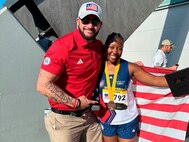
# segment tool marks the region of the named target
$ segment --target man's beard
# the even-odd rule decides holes
[[[93,41],[97,35],[98,33],[97,31],[93,36],[89,37],[88,38],[80,28],[78,25],[78,29],[81,35],[85,40],[89,41]]]

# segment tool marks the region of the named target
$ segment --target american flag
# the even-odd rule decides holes
[[[89,10],[98,11],[98,6],[96,4],[90,3],[86,5],[86,10]]]
[[[144,85],[137,81],[133,81],[132,88],[134,95],[136,98],[140,119],[140,130],[138,138],[138,142],[184,142],[185,140],[186,132],[189,119],[189,95],[187,95],[179,97],[173,97],[173,96],[169,88],[157,87],[153,87]],[[171,72],[170,70],[160,69],[145,67],[144,66],[144,70],[156,75],[163,75]]]

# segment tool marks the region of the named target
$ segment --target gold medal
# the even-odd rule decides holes
[[[115,105],[114,101],[109,101],[111,102],[107,103],[107,107],[111,110],[115,110],[116,108],[116,103]]]

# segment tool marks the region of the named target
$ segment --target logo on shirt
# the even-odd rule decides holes
[[[122,85],[126,82],[124,81],[116,81],[116,84],[118,85]]]
[[[83,64],[83,62],[80,58],[77,63],[78,64]]]
[[[134,128],[132,131],[132,133],[135,133],[136,132]]]
[[[43,62],[44,65],[49,65],[51,61],[52,60],[48,57],[46,57]]]

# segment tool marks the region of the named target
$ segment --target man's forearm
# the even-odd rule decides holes
[[[45,95],[54,101],[58,103],[67,105],[73,107],[74,101],[75,99],[70,96],[67,94],[65,92],[52,82],[47,82],[46,84],[45,82],[45,87],[47,90],[45,93]]]

